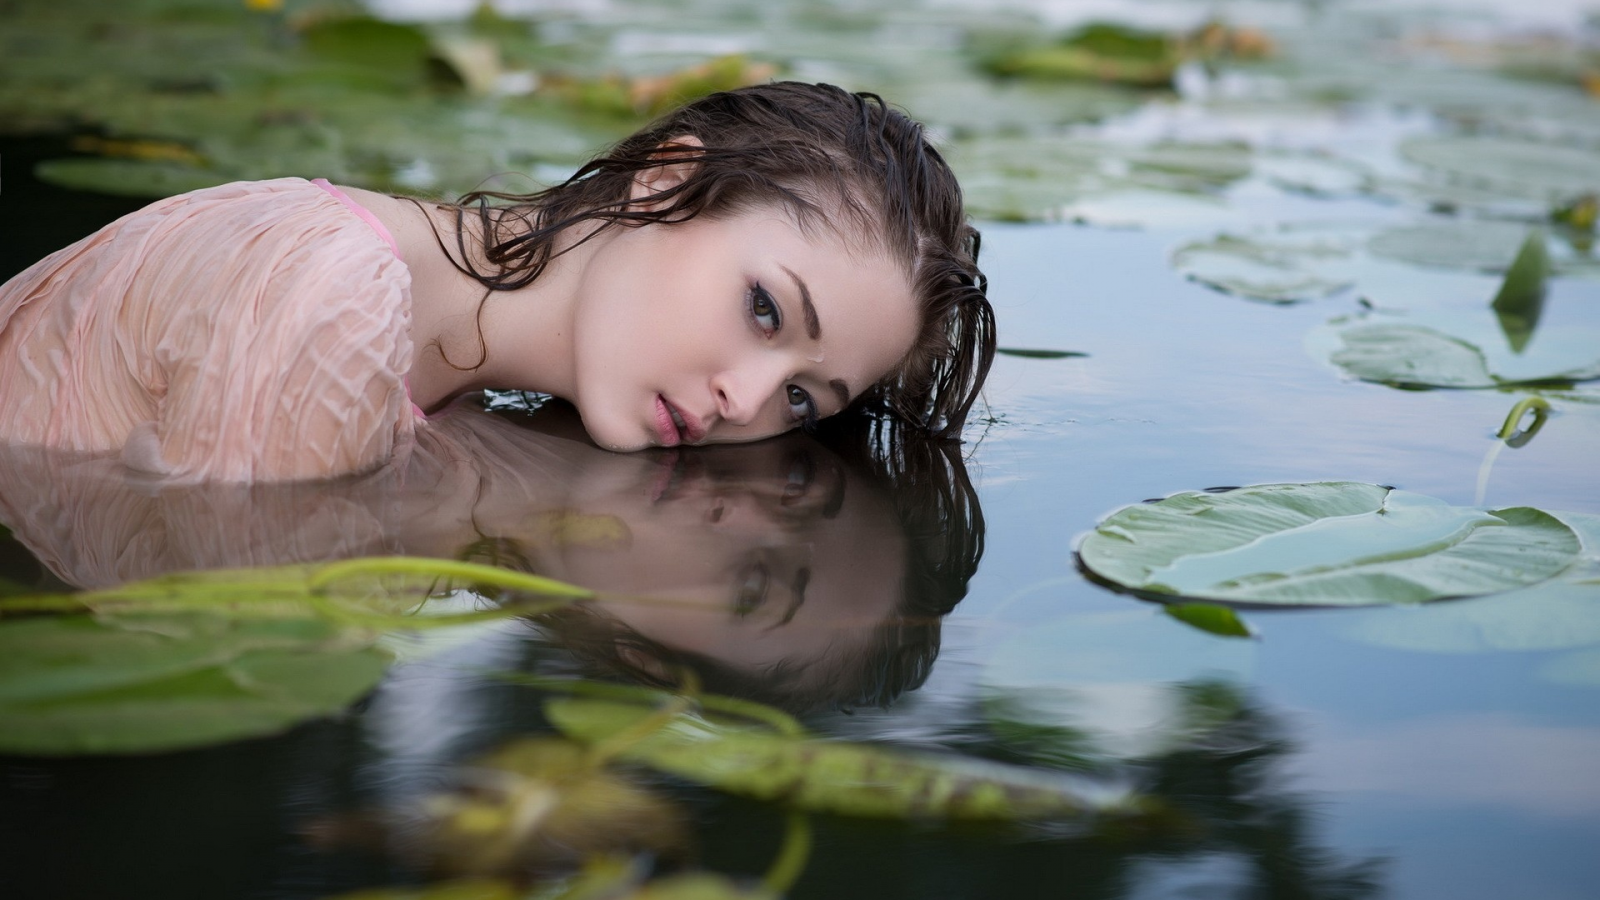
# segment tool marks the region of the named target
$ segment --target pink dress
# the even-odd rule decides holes
[[[410,404],[404,381],[412,361],[410,275],[388,233],[376,219],[326,182],[286,178],[224,185],[161,200],[40,261],[0,287],[0,443],[93,453],[119,453],[127,466],[177,481],[262,481],[329,477],[374,468],[411,440],[419,412]]]

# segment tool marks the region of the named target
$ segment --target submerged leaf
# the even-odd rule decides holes
[[[1105,796],[1074,781],[1020,768],[966,758],[913,754],[882,747],[788,736],[755,729],[722,725],[685,713],[622,751],[622,757],[724,791],[763,800],[779,801],[804,809],[861,817],[1008,820],[1081,817],[1095,813],[1132,811],[1132,800],[1121,793]],[[555,699],[546,703],[547,716],[567,736],[590,743],[602,741],[626,730],[651,710],[644,707],[593,700]]]
[[[598,854],[651,852],[654,856],[679,857],[687,848],[688,823],[682,812],[666,798],[630,782],[595,762],[584,748],[559,738],[531,737],[513,741],[461,771],[458,790],[429,797],[423,803],[421,827],[406,828],[407,839],[415,843],[410,855],[426,861],[430,869],[456,875],[516,875],[553,865],[569,865]]]
[[[1132,590],[1252,604],[1333,606],[1411,603],[1500,591],[1535,584],[1561,572],[1579,558],[1580,540],[1557,517],[1526,507],[1492,510],[1452,507],[1431,498],[1375,485],[1350,482],[1260,485],[1221,493],[1184,492],[1157,502],[1128,507],[1107,518],[1079,546],[1081,562],[1100,577]]]

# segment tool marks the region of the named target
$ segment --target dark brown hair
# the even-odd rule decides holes
[[[514,290],[535,281],[559,252],[558,237],[578,225],[599,224],[572,247],[607,228],[682,223],[700,215],[728,215],[762,205],[780,205],[806,230],[823,224],[865,241],[903,265],[919,307],[920,335],[895,371],[858,397],[857,406],[893,414],[941,437],[956,437],[977,397],[994,355],[995,325],[983,275],[977,267],[980,235],[966,220],[960,189],[948,165],[926,139],[922,126],[871,93],[851,93],[830,85],[781,82],[710,94],[663,117],[585,165],[563,183],[527,196],[480,190],[463,196],[456,207],[458,267],[491,290]],[[687,178],[636,203],[629,197],[641,171],[693,162]],[[474,215],[483,244],[468,251],[466,221]],[[686,136],[700,145],[676,142]]]
[[[894,612],[866,630],[860,642],[843,642],[818,659],[784,660],[754,669],[732,665],[708,655],[669,647],[630,628],[614,617],[580,602],[534,619],[550,640],[571,656],[583,675],[618,676],[639,683],[674,689],[685,671],[692,671],[704,691],[749,699],[801,714],[828,710],[886,706],[927,679],[939,652],[943,618],[963,599],[983,554],[985,529],[981,506],[955,442],[928,438],[920,430],[893,418],[847,413],[824,421],[818,439],[875,490],[886,492],[906,547]]]

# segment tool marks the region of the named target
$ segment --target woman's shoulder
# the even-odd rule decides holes
[[[414,271],[420,266],[428,266],[438,253],[438,239],[434,229],[430,226],[427,211],[431,204],[427,201],[416,201],[357,187],[335,186],[359,206],[367,211],[383,225],[393,237],[399,255]]]

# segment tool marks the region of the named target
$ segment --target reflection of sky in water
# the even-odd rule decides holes
[[[1057,360],[1000,359],[989,385],[991,411],[999,420],[978,445],[975,468],[989,525],[988,551],[970,596],[947,624],[941,666],[904,718],[931,724],[995,668],[998,651],[1031,634],[1081,630],[1092,642],[1098,618],[1137,602],[1089,585],[1074,572],[1072,540],[1115,507],[1181,490],[1261,482],[1350,479],[1397,486],[1461,505],[1472,505],[1481,465],[1502,419],[1520,394],[1489,391],[1408,392],[1350,381],[1303,349],[1304,336],[1332,316],[1357,312],[1354,292],[1294,307],[1271,307],[1215,293],[1170,271],[1165,255],[1198,231],[1109,232],[1062,225],[1037,227],[989,226],[985,246],[1006,345],[1081,351],[1088,358]],[[1261,635],[1245,677],[1256,696],[1285,717],[1297,747],[1294,785],[1317,793],[1320,815],[1341,852],[1391,855],[1388,883],[1397,897],[1580,896],[1596,874],[1584,845],[1600,835],[1600,707],[1593,689],[1544,679],[1540,670],[1583,648],[1446,654],[1376,647],[1351,637],[1351,612],[1245,613]],[[1497,454],[1485,501],[1490,506],[1532,505],[1590,513],[1600,511],[1600,417],[1593,408],[1557,402],[1558,413],[1529,445]],[[1498,283],[1495,277],[1420,270],[1381,260],[1362,264],[1377,301],[1479,298],[1485,309]],[[1540,331],[1571,312],[1591,321],[1597,288],[1589,282],[1557,281]],[[1143,664],[1147,684],[1169,683],[1174,670],[1201,666],[1203,656],[1177,650]],[[1067,657],[1080,652],[1068,641],[1054,670],[1045,655],[1033,663],[1067,687],[1091,683]],[[1126,670],[1146,656],[1107,637],[1089,654],[1118,657]],[[1449,616],[1456,607],[1355,612],[1367,618]],[[1185,628],[1160,616],[1150,627]]]

